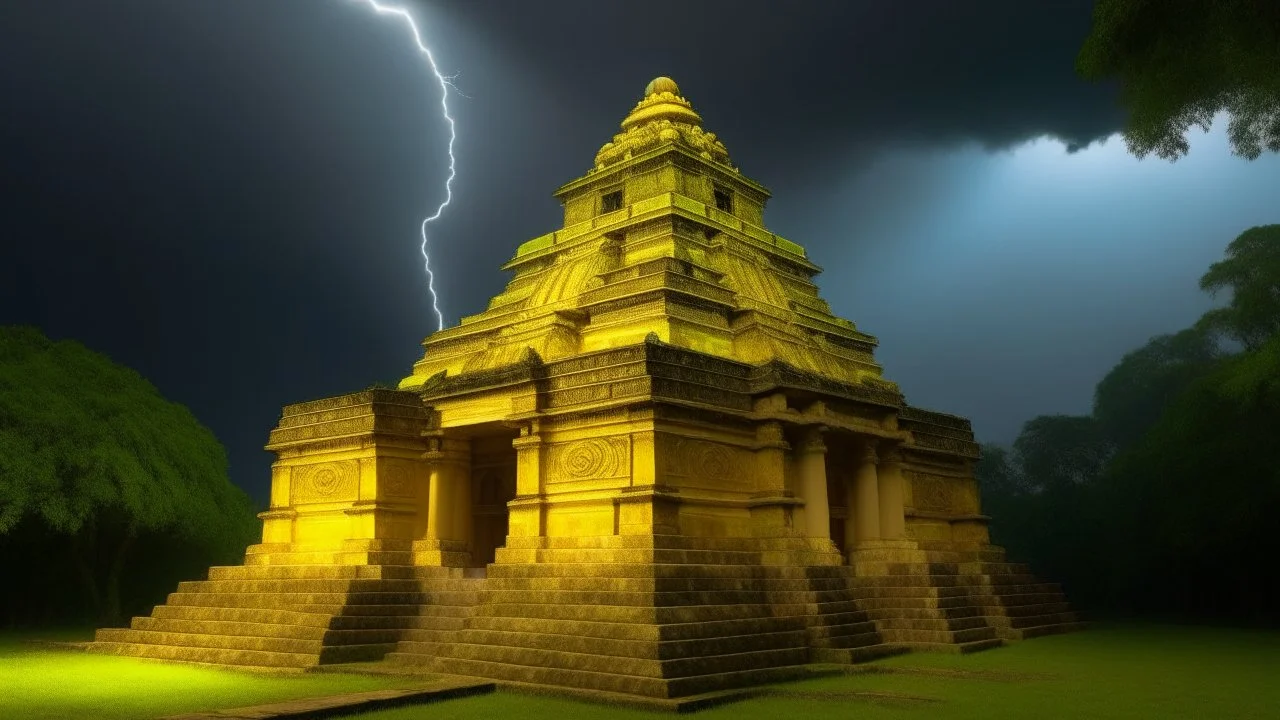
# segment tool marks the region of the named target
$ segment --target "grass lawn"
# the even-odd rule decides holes
[[[398,678],[324,674],[283,676],[262,675],[43,648],[20,643],[22,639],[89,640],[93,631],[54,631],[0,635],[0,718],[7,720],[46,718],[140,719],[197,711],[239,707],[309,697],[421,685],[420,680]]]
[[[1239,719],[1280,717],[1280,632],[1169,626],[1104,626],[1084,633],[1040,638],[969,656],[915,653],[869,664],[879,672],[819,678],[776,686],[777,695],[726,705],[697,714],[704,720],[742,720],[787,718],[929,720],[971,718],[975,720],[1077,718],[1092,720],[1143,718]],[[290,699],[414,685],[419,681],[387,677],[335,675],[265,676],[21,646],[17,635],[0,636],[0,718],[147,718],[205,709],[230,708]],[[509,718],[524,720],[574,720],[582,717],[615,720],[671,719],[672,715],[593,705],[567,700],[501,693],[358,716],[363,720],[451,720]],[[47,633],[41,638],[84,639]]]
[[[1208,628],[1131,625],[1099,628],[1081,633],[1040,638],[968,656],[918,653],[890,658],[871,666],[892,672],[819,678],[776,687],[783,695],[730,704],[698,713],[700,720],[854,719],[935,720],[962,718],[974,720],[1076,718],[1087,720],[1146,718],[1206,719],[1280,718],[1280,633]],[[439,704],[359,715],[361,720],[463,720],[507,717],[525,720],[569,720],[606,717],[612,720],[669,719],[672,715],[600,707],[563,700],[500,693]]]

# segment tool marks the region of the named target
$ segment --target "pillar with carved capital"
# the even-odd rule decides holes
[[[881,538],[891,540],[903,539],[905,535],[904,497],[902,469],[902,456],[899,448],[894,447],[884,450],[878,468],[879,512]]]
[[[805,503],[805,536],[813,538],[830,538],[830,512],[827,494],[826,465],[826,447],[822,438],[822,433],[825,428],[814,427],[806,429],[801,441],[795,450],[800,489]]]
[[[520,428],[520,436],[512,441],[517,457],[516,488],[516,498],[508,503],[508,537],[540,537],[545,534],[542,497],[543,487],[543,458],[545,447],[540,431],[540,423],[535,421]]]
[[[853,493],[854,517],[854,533],[853,538],[856,543],[881,538],[879,485],[877,466],[876,441],[868,440],[862,449],[855,472]]]

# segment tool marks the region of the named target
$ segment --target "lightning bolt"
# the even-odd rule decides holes
[[[437,318],[437,331],[444,327],[444,318],[439,306],[437,293],[434,287],[434,275],[430,267],[430,260],[427,249],[428,243],[428,225],[440,218],[452,199],[451,185],[456,175],[456,159],[454,155],[454,144],[456,139],[455,122],[449,113],[447,101],[452,82],[453,76],[445,76],[439,70],[430,48],[425,44],[418,27],[407,9],[385,5],[375,0],[352,0],[367,5],[379,15],[392,15],[398,17],[408,25],[418,49],[425,58],[441,89],[441,106],[442,114],[449,127],[449,140],[448,144],[449,170],[445,183],[446,197],[433,214],[425,218],[421,225],[421,251],[428,280],[428,287],[434,312]]]

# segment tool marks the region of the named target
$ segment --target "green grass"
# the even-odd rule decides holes
[[[1097,720],[1144,718],[1276,718],[1280,702],[1280,632],[1191,627],[1127,625],[1100,628],[1083,633],[1036,639],[969,656],[915,653],[867,665],[885,672],[827,677],[776,686],[781,695],[739,702],[698,713],[699,720],[745,720],[785,718],[928,720],[967,718],[975,720],[1078,718]],[[416,680],[337,675],[265,676],[21,646],[10,634],[0,639],[0,718],[147,718],[193,711],[244,706],[290,699],[412,685]],[[671,715],[587,704],[568,700],[502,693],[358,716],[363,720],[452,720],[504,718],[527,720],[572,720],[594,718],[617,720],[671,719]],[[77,639],[44,632],[42,638]]]
[[[72,630],[4,634],[0,639],[0,717],[7,720],[84,718],[125,719],[152,718],[188,712],[239,707],[303,698],[411,686],[422,682],[398,678],[324,674],[283,676],[263,675],[51,649],[20,643],[23,639],[88,640],[91,632]]]
[[[792,696],[764,697],[698,712],[698,720],[773,720],[779,718],[930,720],[970,719],[974,720],[1076,718],[1095,720],[1146,718],[1240,719],[1280,717],[1280,633],[1177,626],[1115,626],[1080,633],[1035,639],[968,656],[916,653],[875,662],[872,666],[896,672],[828,677],[776,686]],[[524,720],[570,720],[607,717],[612,720],[657,720],[671,715],[600,707],[564,700],[499,693],[470,699],[362,715],[360,720],[458,720],[509,717]],[[864,693],[890,693],[911,697],[877,699]]]

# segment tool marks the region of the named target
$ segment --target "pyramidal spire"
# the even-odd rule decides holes
[[[660,76],[645,87],[644,96],[621,123],[622,132],[616,135],[597,152],[593,169],[589,173],[593,173],[664,144],[672,143],[684,145],[705,159],[725,166],[736,173],[738,169],[732,165],[726,148],[715,134],[702,130],[702,118],[682,94],[677,84],[670,77]]]

